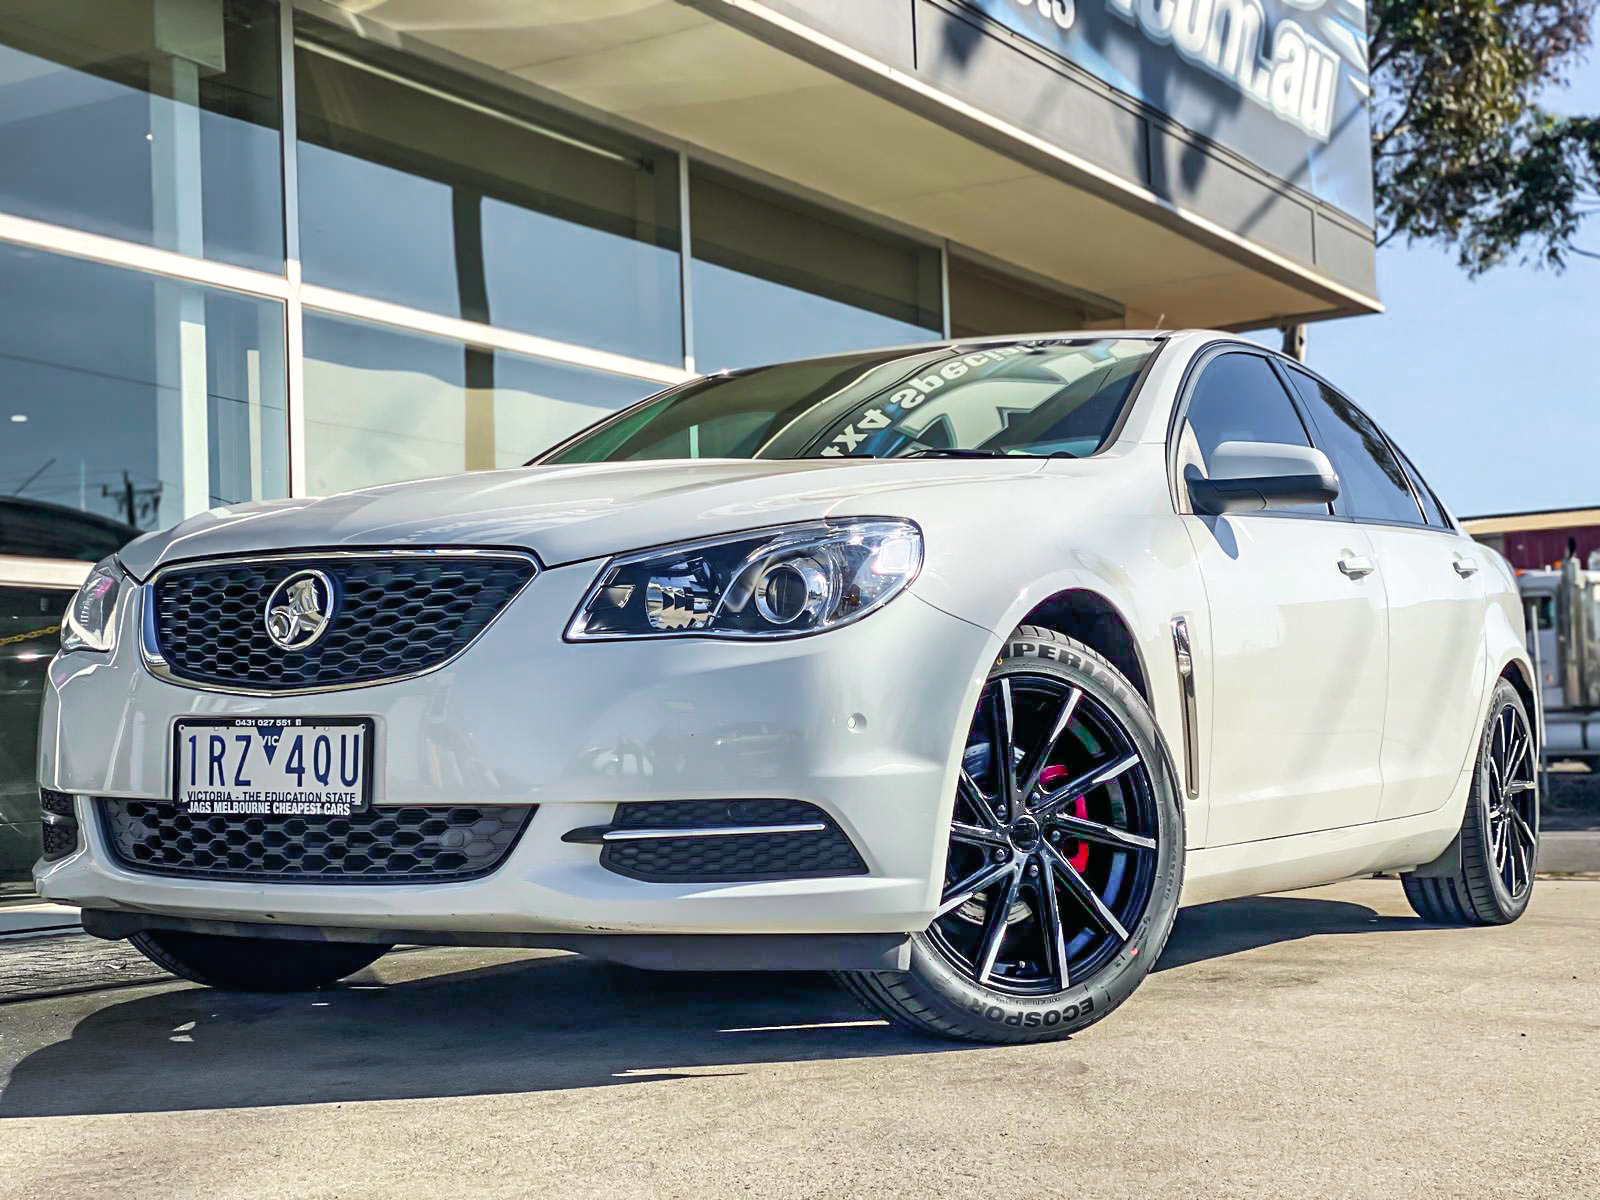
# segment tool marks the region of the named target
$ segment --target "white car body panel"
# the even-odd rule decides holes
[[[173,562],[314,548],[510,547],[535,553],[544,569],[468,649],[445,667],[414,678],[310,695],[241,696],[163,681],[140,661],[141,599],[121,605],[114,653],[64,653],[51,665],[42,723],[40,785],[75,796],[86,841],[74,854],[35,869],[42,896],[86,907],[207,919],[406,930],[620,933],[905,933],[926,927],[938,902],[962,741],[986,673],[1009,633],[1042,603],[1067,591],[1093,592],[1131,632],[1148,698],[1186,802],[1185,904],[1321,883],[1368,871],[1410,868],[1440,855],[1459,830],[1475,740],[1493,679],[1510,665],[1533,677],[1520,641],[1521,607],[1504,562],[1452,530],[1409,530],[1390,539],[1348,521],[1183,515],[1175,501],[1166,447],[1172,412],[1196,351],[1229,335],[1190,333],[1168,339],[1111,444],[1091,459],[672,461],[488,472],[210,513],[131,544],[121,559],[137,579]],[[188,716],[370,716],[376,720],[375,796],[385,805],[539,804],[526,833],[494,874],[461,883],[362,885],[249,884],[151,876],[121,868],[108,852],[89,797],[169,795],[172,721]],[[856,515],[908,518],[924,531],[925,564],[909,591],[853,625],[790,641],[656,640],[573,644],[562,633],[611,554],[787,522]],[[644,884],[603,870],[592,846],[562,842],[564,831],[604,823],[621,801],[765,797],[809,800],[848,832],[869,866],[867,875],[742,883]],[[1186,728],[1171,627],[1179,615],[1191,624],[1196,657],[1199,777],[1185,778]],[[1337,565],[1347,555],[1374,557],[1379,570],[1352,580]],[[1449,569],[1451,553],[1474,554],[1484,569],[1465,582]]]
[[[1476,728],[1489,685],[1485,650],[1467,655],[1461,648],[1482,640],[1486,606],[1482,567],[1463,578],[1453,563],[1467,558],[1477,567],[1486,552],[1465,539],[1451,540],[1421,529],[1375,526],[1370,530],[1389,605],[1390,676],[1384,721],[1382,818],[1394,818],[1435,811],[1451,800],[1450,777],[1466,766],[1476,743],[1462,733]]]
[[[1211,732],[1207,745],[1208,845],[1227,845],[1371,822],[1377,818],[1383,785],[1379,767],[1389,655],[1382,581],[1372,575],[1349,579],[1338,569],[1340,560],[1372,553],[1366,531],[1355,525],[1263,514],[1235,514],[1219,517],[1184,517],[1205,586],[1208,617],[1196,635],[1210,682]]]

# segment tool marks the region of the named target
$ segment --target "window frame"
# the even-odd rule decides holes
[[[1328,455],[1337,472],[1337,466],[1324,443],[1326,439],[1300,395],[1288,372],[1295,369],[1330,389],[1372,424],[1400,466],[1419,516],[1418,522],[1356,518],[1349,513],[1344,491],[1332,503],[1333,511],[1327,514],[1292,510],[1263,510],[1255,512],[1226,514],[1235,517],[1341,521],[1353,524],[1420,530],[1459,538],[1467,536],[1452,513],[1418,471],[1417,478],[1428,488],[1448,525],[1439,526],[1426,522],[1426,512],[1396,444],[1380,424],[1350,399],[1348,394],[1311,368],[1272,349],[1247,340],[1221,339],[1204,344],[1193,354],[1181,378],[1169,422],[1166,445],[1169,495],[1177,515],[1196,515],[1177,464],[1181,430],[1200,375],[1209,363],[1227,352],[1245,352],[1267,359],[1308,432],[1313,447]]]
[[[1192,357],[1179,386],[1178,395],[1169,424],[1166,447],[1170,497],[1178,515],[1200,516],[1195,511],[1178,463],[1181,434],[1198,383],[1206,368],[1217,359],[1231,353],[1241,353],[1264,359],[1302,423],[1312,448],[1327,452],[1318,442],[1317,428],[1272,351],[1253,342],[1229,340],[1207,343]],[[1332,502],[1332,512],[1322,512],[1288,509],[1269,509],[1225,514],[1231,518],[1263,518],[1326,521],[1351,521],[1350,517],[1341,511],[1341,497]]]
[[[1371,424],[1395,460],[1406,483],[1406,489],[1417,509],[1417,521],[1407,521],[1346,515],[1347,519],[1357,524],[1391,528],[1417,529],[1462,536],[1450,513],[1434,493],[1434,501],[1449,524],[1442,527],[1427,521],[1426,509],[1411,477],[1413,472],[1406,469],[1406,459],[1381,425],[1350,398],[1346,392],[1303,364],[1291,361],[1275,363],[1296,400],[1301,401],[1290,372],[1297,371],[1331,391]],[[1308,424],[1313,430],[1313,441],[1324,437],[1307,409]],[[1337,473],[1338,464],[1329,450],[1318,445],[1328,456]]]

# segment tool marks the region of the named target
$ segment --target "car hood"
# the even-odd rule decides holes
[[[138,579],[169,562],[224,555],[318,548],[475,546],[524,548],[549,566],[670,542],[819,517],[847,500],[886,494],[878,515],[899,515],[889,494],[928,485],[993,480],[1037,472],[1039,460],[1009,459],[944,460],[931,458],[880,460],[864,459],[688,460],[540,467],[462,474],[366,489],[315,499],[287,500],[218,508],[128,544],[119,557]]]

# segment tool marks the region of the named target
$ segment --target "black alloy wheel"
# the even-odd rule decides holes
[[[1519,919],[1529,903],[1536,877],[1540,826],[1539,753],[1526,703],[1509,681],[1502,677],[1495,685],[1479,745],[1459,834],[1437,859],[1401,876],[1404,889],[1411,907],[1427,922],[1455,925],[1503,925]]]
[[[1177,780],[1150,707],[1125,677],[1095,650],[1055,630],[1023,625],[1012,635],[985,681],[962,745],[938,904],[927,930],[912,936],[910,970],[843,973],[840,981],[869,1007],[906,1026],[943,1036],[990,1042],[1038,1041],[1070,1035],[1102,1018],[1132,994],[1162,951],[1175,916],[1183,874],[1183,823]]]
[[[1539,819],[1536,760],[1533,751],[1533,740],[1521,707],[1503,706],[1493,720],[1485,770],[1486,802],[1491,861],[1511,899],[1521,899],[1531,889],[1536,856]]]
[[[1127,732],[1107,707],[1076,685],[1053,676],[1020,674],[993,679],[985,689],[969,733],[951,829],[944,892],[929,938],[957,969],[981,986],[1021,995],[1054,994],[1093,974],[1125,946],[1149,899],[1157,862],[1158,830],[1150,769]]]

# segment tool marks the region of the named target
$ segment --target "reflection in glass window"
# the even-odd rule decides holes
[[[848,219],[694,163],[691,172],[694,334],[695,366],[704,372],[843,351],[937,339],[942,333],[940,252],[933,248]]]
[[[336,317],[306,313],[304,363],[308,492],[319,495],[390,482],[471,470],[516,467],[558,440],[659,388],[656,384]]]
[[[1318,379],[1292,367],[1288,372],[1316,427],[1319,445],[1326,451],[1340,479],[1340,510],[1357,520],[1423,524],[1423,517],[1402,469],[1377,426],[1349,400]]]
[[[1093,307],[1087,302],[985,266],[965,256],[952,253],[949,264],[949,288],[952,337],[967,338],[989,335],[1017,335],[1030,332],[1056,332],[1082,329],[1089,321],[1121,318],[1122,312],[1107,308]]]
[[[161,528],[214,506],[285,495],[287,424],[284,396],[284,314],[280,303],[11,246],[0,246],[0,431],[0,531],[13,531],[23,544],[4,553],[38,554],[43,546],[81,544],[83,555],[97,543],[91,525]],[[103,520],[87,522],[59,510],[80,510]]]
[[[0,585],[0,883],[26,879],[40,852],[40,817],[37,781],[37,741],[45,671],[59,643],[59,621],[71,597],[71,591]]]
[[[492,93],[475,80],[422,78],[429,66],[415,60],[391,64],[371,57],[376,51],[308,21],[301,23],[317,40],[302,40],[296,49],[301,247],[306,280],[406,305],[664,363],[682,361],[677,156],[577,127],[571,118],[535,108],[525,98]]]
[[[4,5],[0,21],[0,210],[280,274],[283,268],[277,6],[260,0],[175,3],[170,0],[34,0]]]

